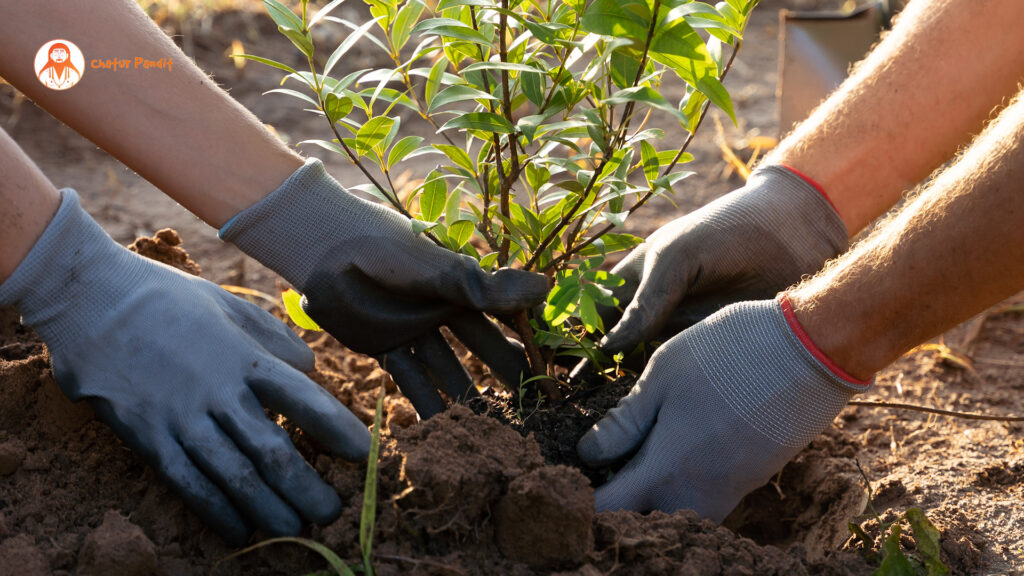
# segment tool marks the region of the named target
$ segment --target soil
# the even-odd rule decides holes
[[[955,574],[1024,574],[1024,426],[850,406],[770,484],[748,496],[721,527],[685,511],[673,514],[593,513],[592,490],[610,471],[581,469],[573,448],[578,437],[630,388],[628,378],[596,390],[576,391],[558,407],[519,406],[493,388],[478,402],[421,422],[374,360],[351,352],[326,335],[298,331],[317,353],[317,369],[310,375],[370,425],[378,390],[387,390],[373,563],[380,574],[576,574],[871,574],[878,560],[851,543],[846,523],[853,520],[877,534],[877,519],[865,511],[871,486],[871,504],[885,523],[912,506],[921,507],[940,531],[943,558]],[[45,347],[10,309],[0,311],[0,560],[0,574],[125,574],[196,575],[208,573],[233,550],[209,531],[85,405],[68,402],[54,382]],[[59,186],[76,186],[87,209],[123,244],[167,226],[179,230],[194,258],[188,258],[176,233],[164,231],[134,244],[140,253],[199,274],[214,281],[276,294],[281,280],[243,255],[143,180],[30,103],[19,103],[7,86],[0,86],[0,123]],[[909,353],[880,374],[866,400],[890,400],[972,412],[1024,415],[1024,312],[1003,304],[949,332],[940,340],[969,364],[948,361],[930,348]],[[239,73],[223,55],[236,37],[257,55],[293,53],[261,14],[244,11],[213,13],[189,27],[188,38],[176,37],[235,97],[293,141],[323,136],[319,121],[280,98],[259,95],[278,81],[276,72],[249,64]],[[729,82],[741,124],[726,129],[726,139],[739,151],[754,136],[777,135],[774,107],[776,10],[781,7],[812,8],[837,2],[763,0]],[[331,457],[285,421],[297,447],[340,494],[347,507],[339,519],[326,527],[308,527],[304,535],[328,546],[350,562],[356,562],[365,466]],[[726,174],[711,130],[697,140],[691,189],[677,195],[678,210],[665,201],[628,222],[630,231],[639,235],[740,185],[741,179]],[[213,574],[304,574],[327,567],[315,554],[297,546],[274,546],[219,564]],[[361,181],[353,167],[328,157],[328,168],[342,181]],[[373,55],[359,53],[339,66],[362,69]],[[494,384],[477,362],[470,365],[480,385]],[[178,33],[181,23],[163,23]]]

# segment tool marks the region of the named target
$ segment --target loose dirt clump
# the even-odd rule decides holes
[[[153,237],[138,237],[128,248],[132,251],[151,259],[168,265],[198,277],[201,273],[201,268],[181,246],[182,241],[176,230],[165,228],[156,232]]]
[[[154,544],[148,539],[140,527],[133,524],[115,511],[109,511],[104,514],[103,523],[86,537],[78,557],[77,572],[78,576],[104,576],[112,574],[123,576],[145,576],[155,573],[157,565],[157,557]]]

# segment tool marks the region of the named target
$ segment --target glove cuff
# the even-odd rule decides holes
[[[812,356],[835,376],[850,386],[856,392],[866,391],[872,386],[874,378],[862,380],[851,375],[839,366],[823,351],[817,346],[796,317],[788,296],[788,292],[783,292],[778,296],[777,300],[790,329],[794,335]]]
[[[279,187],[260,201],[239,213],[220,229],[218,235],[222,240],[233,243],[244,252],[279,274],[302,292],[323,254],[329,251],[338,233],[330,228],[340,221],[348,221],[343,215],[339,220],[338,213],[351,213],[354,203],[362,201],[347,192],[335,179],[328,174],[320,160],[311,157]]]
[[[780,165],[761,166],[751,174],[745,187],[746,193],[757,197],[751,204],[764,213],[753,220],[763,220],[771,225],[767,231],[782,239],[796,258],[813,266],[808,272],[816,271],[825,261],[842,253],[848,248],[849,242],[847,229],[825,193],[810,179],[790,168]]]
[[[32,326],[52,349],[60,348],[64,343],[86,336],[91,327],[98,327],[110,311],[119,307],[124,287],[131,286],[145,260],[116,243],[81,207],[77,193],[71,189],[62,189],[60,207],[40,238],[14,272],[0,287],[0,305],[13,305],[19,309],[24,324]]]
[[[733,410],[755,429],[778,444],[798,449],[805,446],[826,428],[854,394],[867,391],[871,385],[855,385],[841,378],[812,353],[793,331],[778,300],[765,300],[731,305],[688,330],[689,340],[695,348],[694,357],[717,392]]]

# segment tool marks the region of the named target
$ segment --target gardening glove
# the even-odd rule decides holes
[[[266,416],[264,407],[283,414],[333,452],[353,461],[367,458],[370,440],[367,428],[336,399],[302,373],[314,369],[314,356],[304,342],[273,316],[209,282],[139,256],[114,242],[82,209],[75,191],[65,188],[57,214],[23,262],[0,288],[0,305],[15,305],[48,346],[56,382],[71,400],[87,399],[100,419],[162,476],[196,514],[234,544],[243,544],[254,526],[273,534],[298,534],[302,518],[324,524],[339,516],[342,506],[338,496],[298,454],[287,433]]]
[[[578,442],[578,453],[586,464],[600,467],[635,453],[631,460],[606,484],[595,490],[597,510],[672,511],[689,508],[720,523],[745,494],[764,484],[830,423],[854,394],[869,389],[871,382],[859,381],[846,374],[816,348],[793,315],[784,294],[780,299],[733,304],[669,340],[658,349],[632,391]]]
[[[785,166],[768,166],[755,170],[744,187],[661,227],[614,268],[613,272],[624,278],[625,284],[613,291],[624,311],[619,320],[619,311],[605,307],[602,314],[606,326],[615,325],[602,340],[601,349],[610,355],[620,352],[630,353],[638,344],[660,337],[669,338],[732,302],[770,298],[808,274],[816,272],[829,259],[845,251],[848,245],[846,228],[824,193],[808,180]]]
[[[472,257],[448,251],[413,231],[410,220],[391,209],[353,196],[326,172],[320,160],[310,159],[269,196],[238,214],[221,229],[220,236],[276,272],[303,293],[302,307],[309,316],[342,343],[355,351],[376,356],[424,419],[445,409],[439,389],[453,401],[476,393],[473,383],[438,329],[444,324],[507,385],[517,387],[529,368],[522,346],[506,338],[498,326],[479,312],[512,313],[540,302],[549,290],[544,276],[508,269],[486,274]]]

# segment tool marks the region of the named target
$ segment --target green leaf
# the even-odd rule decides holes
[[[389,167],[401,161],[418,148],[425,138],[418,136],[406,136],[397,142],[391,149],[389,154],[387,163]]]
[[[433,99],[439,90],[448,62],[446,58],[441,58],[431,67],[425,88],[425,97],[428,108],[432,106]]]
[[[378,20],[376,18],[368,21],[360,26],[350,34],[344,40],[329,57],[322,72],[323,76],[328,76],[336,65],[341,59],[367,32]]]
[[[448,157],[454,164],[463,168],[476,175],[476,167],[473,161],[465,151],[458,147],[447,144],[433,144],[434,148],[438,149]]]
[[[426,6],[419,0],[409,0],[398,12],[392,27],[392,43],[396,52],[400,50],[406,44],[414,26],[417,22]]]
[[[264,547],[276,544],[294,544],[303,546],[315,552],[325,559],[338,576],[355,576],[355,574],[336,553],[326,546],[313,540],[293,537],[278,537],[262,541],[258,543],[233,553],[220,560],[214,566],[214,570],[222,563]]]
[[[372,545],[376,516],[379,456],[384,397],[387,393],[385,384],[381,383],[378,395],[368,458],[360,520],[359,539],[363,562],[364,573],[369,576],[373,576],[374,573],[371,562]]]
[[[412,229],[415,234],[420,234],[424,232],[432,229],[438,226],[437,222],[427,222],[419,220],[414,219],[410,220]]]
[[[602,319],[596,307],[598,300],[602,295],[594,284],[586,284],[583,288],[583,292],[580,298],[579,305],[579,316],[589,333],[604,332],[604,327]]]
[[[690,176],[696,173],[692,171],[681,171],[677,172],[674,172],[662,177],[657,178],[652,184],[652,187],[663,188],[670,191],[674,191],[673,188],[677,183]]]
[[[683,80],[689,84],[697,87],[701,79],[717,75],[717,68],[702,37],[688,24],[683,20],[678,20],[668,26],[660,27],[653,38],[649,52],[650,58],[669,67]]]
[[[303,24],[299,17],[288,8],[276,0],[263,0],[264,6],[275,23],[281,28],[297,31],[303,31]]]
[[[941,546],[940,541],[941,535],[937,528],[932,524],[923,511],[919,508],[914,507],[906,509],[905,516],[911,526],[918,550],[923,557],[928,576],[948,576],[951,572],[942,561],[940,556]]]
[[[347,157],[346,154],[340,145],[335,142],[317,139],[305,140],[298,143],[298,145],[312,144]]]
[[[641,155],[644,175],[649,185],[657,178],[658,172],[660,167],[657,150],[648,141],[641,141]]]
[[[575,275],[568,278],[559,280],[549,294],[542,316],[549,326],[562,324],[566,320],[576,311],[581,293],[581,288]]]
[[[396,120],[385,116],[379,116],[369,120],[357,131],[355,139],[355,146],[357,151],[360,155],[364,155],[368,153],[387,138]]]
[[[529,101],[538,107],[543,104],[544,96],[544,76],[540,74],[526,74],[524,73],[521,78],[521,85],[523,92]]]
[[[479,262],[482,269],[486,271],[490,271],[496,263],[499,255],[496,251],[483,257]]]
[[[461,186],[456,186],[447,197],[444,210],[445,217],[445,221],[449,223],[453,223],[461,219],[460,216],[460,208],[462,196],[462,191]]]
[[[650,10],[645,2],[634,0],[594,0],[586,9],[581,22],[581,28],[585,31],[609,36],[632,39],[637,42],[642,42],[646,39],[650,23]]]
[[[865,550],[869,551],[873,549],[874,545],[873,539],[868,536],[861,526],[853,522],[848,522],[848,528],[852,535],[860,541]]]
[[[490,0],[441,0],[437,5],[434,11],[439,13],[449,8],[460,6],[472,6],[493,8],[497,6],[495,3]]]
[[[255,61],[293,74],[298,74],[298,72],[293,68],[285,64],[265,58],[247,54],[232,54],[231,57],[239,57]]]
[[[630,249],[644,242],[642,238],[629,234],[622,233],[620,234],[609,233],[602,236],[597,240],[579,252],[579,256],[591,256],[605,254],[609,254],[620,251]]]
[[[652,88],[648,86],[639,86],[622,90],[603,100],[607,104],[620,104],[631,101],[636,102],[640,102],[671,113],[681,120],[685,120],[685,115]]]
[[[432,222],[438,220],[444,211],[447,197],[447,184],[444,178],[435,171],[431,173],[424,185],[423,190],[419,198],[421,216],[423,220]]]
[[[541,73],[536,68],[523,64],[509,62],[491,61],[485,62],[478,62],[465,67],[461,71],[463,74],[480,71],[491,70],[537,74]]]
[[[428,109],[428,113],[432,113],[438,108],[450,103],[468,100],[497,100],[497,98],[488,93],[477,89],[467,85],[453,85],[445,89],[434,97]]]
[[[727,113],[735,126],[736,120],[732,103],[730,96],[727,91],[718,79],[712,76],[708,76],[698,80],[696,88],[704,94],[717,106]]]
[[[339,96],[333,92],[326,95],[324,107],[324,112],[332,124],[346,117],[351,111],[353,107],[353,103],[352,99],[346,96]]]
[[[313,18],[309,21],[308,28],[311,28],[327,16],[332,11],[346,0],[332,0],[332,1],[319,10]]]
[[[277,29],[292,42],[307,58],[311,58],[313,54],[312,36],[307,32],[305,32],[281,26]]]
[[[915,576],[915,572],[912,565],[901,549],[900,544],[900,527],[898,523],[891,527],[890,535],[885,539],[883,547],[883,559],[881,564],[878,569],[873,572],[871,576]]]
[[[298,326],[306,330],[317,331],[322,331],[318,324],[310,318],[301,305],[302,296],[292,289],[288,289],[282,293],[282,300],[286,311],[290,319]]]
[[[510,134],[514,132],[514,128],[508,120],[500,115],[488,112],[474,112],[461,115],[454,118],[443,125],[439,131],[454,129],[480,130],[490,132]]]
[[[412,32],[444,36],[445,37],[468,41],[487,46],[491,46],[491,41],[478,31],[473,29],[471,26],[460,21],[450,18],[434,18],[419,22],[413,29]]]
[[[279,93],[288,95],[302,100],[310,104],[315,108],[319,108],[319,103],[314,100],[313,98],[306,94],[290,89],[278,88],[280,89],[275,89],[269,90],[263,93],[265,95],[273,93]]]
[[[474,228],[474,223],[469,220],[458,220],[448,226],[448,237],[454,242],[459,250],[469,241],[473,234]]]

